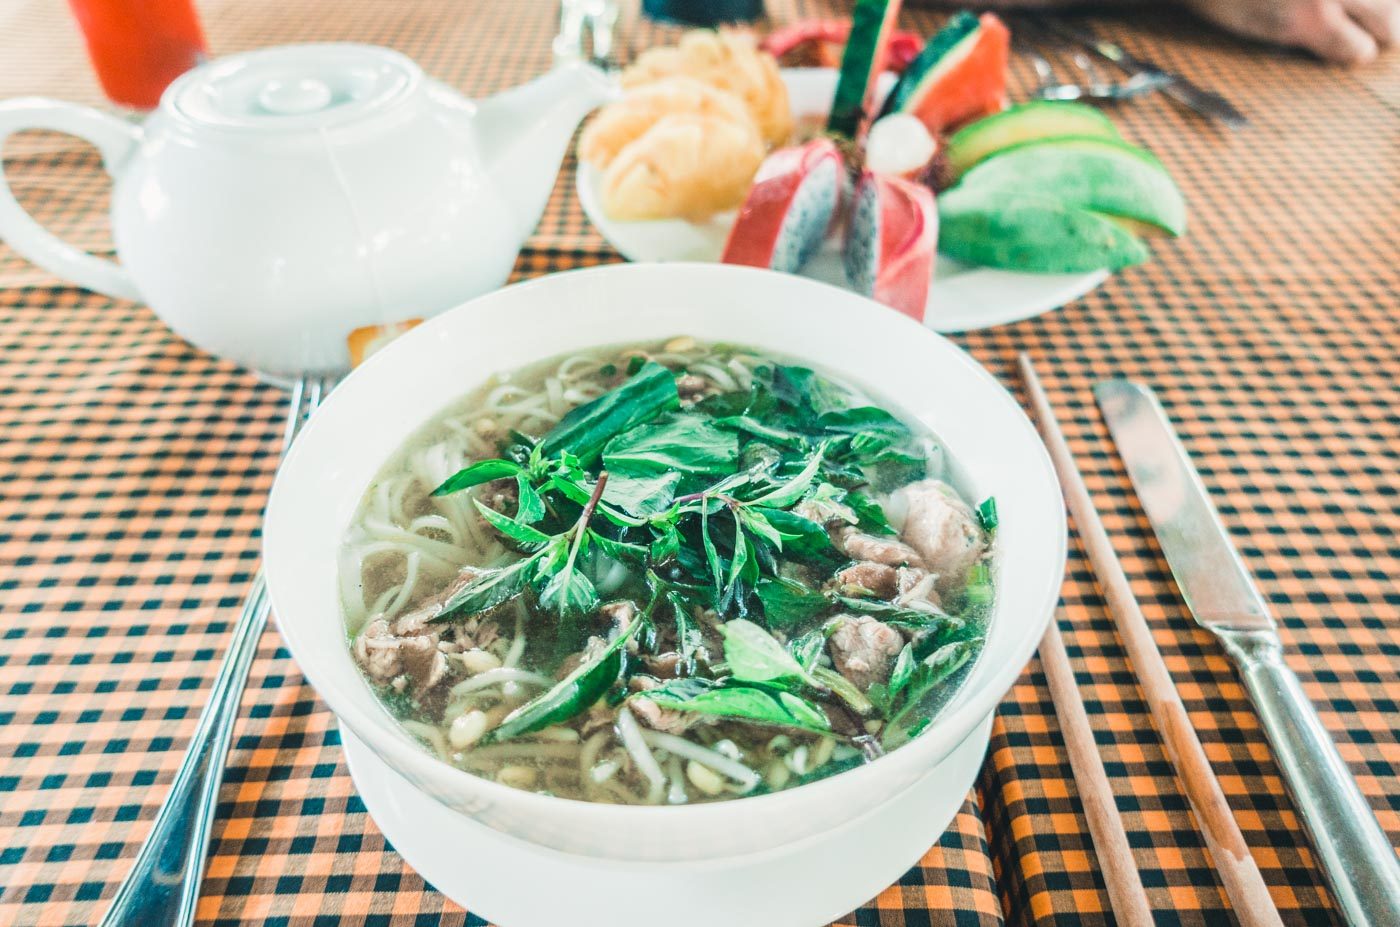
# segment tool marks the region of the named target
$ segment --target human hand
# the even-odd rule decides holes
[[[1359,64],[1375,58],[1380,49],[1400,43],[1400,0],[1184,0],[1187,6],[1206,19],[1234,33],[1270,42],[1307,49],[1327,60],[1344,64]]]

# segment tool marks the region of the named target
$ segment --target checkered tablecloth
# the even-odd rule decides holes
[[[1092,404],[1090,382],[1121,373],[1156,385],[1282,626],[1290,661],[1392,839],[1400,841],[1400,539],[1400,55],[1352,72],[1224,39],[1185,19],[1095,23],[1147,57],[1227,93],[1254,121],[1246,132],[1222,131],[1154,97],[1114,113],[1126,136],[1152,148],[1179,178],[1191,206],[1191,228],[1183,240],[1154,242],[1155,257],[1056,313],[955,339],[1009,384],[1016,350],[1034,354],[1077,457],[1242,829],[1287,924],[1327,924],[1331,906],[1256,719],[1218,646],[1189,621]],[[0,925],[93,923],[123,877],[178,765],[257,559],[260,511],[274,473],[284,399],[278,390],[177,340],[144,308],[65,286],[0,247]],[[337,726],[270,631],[259,652],[233,746],[199,917],[206,925],[375,925],[480,924],[409,870],[367,816],[344,767]],[[1106,923],[1107,901],[1039,664],[1032,662],[1000,708],[984,773],[952,827],[898,883],[838,923],[866,925]],[[1069,650],[1159,924],[1228,924],[1228,907],[1084,558],[1074,549],[1064,590]],[[354,39],[396,47],[468,94],[486,94],[546,69],[556,9],[545,0],[209,0],[200,6],[216,54],[281,42]],[[5,151],[17,192],[55,231],[93,250],[110,249],[104,216],[106,183],[94,153],[59,135],[17,137]],[[0,97],[37,93],[99,104],[75,29],[57,0],[0,0]],[[580,215],[568,163],[517,276],[620,259]],[[619,28],[624,58],[668,34],[628,11]],[[775,21],[832,11],[834,3],[768,0]],[[943,14],[905,11],[905,23],[930,30]]]

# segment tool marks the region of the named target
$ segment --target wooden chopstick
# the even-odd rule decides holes
[[[1211,767],[1173,681],[1123,571],[1066,442],[1028,354],[1018,356],[1022,378],[1083,545],[1147,701],[1163,745],[1176,770],[1228,898],[1242,927],[1282,927],[1281,919]]]
[[[1089,828],[1094,850],[1100,865],[1115,920],[1122,927],[1153,927],[1154,921],[1150,904],[1129,846],[1126,833],[1060,633],[1057,614],[1043,638],[1039,652]]]

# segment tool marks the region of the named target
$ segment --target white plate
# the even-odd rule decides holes
[[[1038,274],[964,265],[939,255],[924,323],[938,332],[970,331],[1023,320],[1059,307],[1090,292],[1107,278],[1108,270],[1069,274]],[[612,221],[605,215],[599,196],[600,172],[588,164],[579,165],[577,189],[585,214],[607,241],[627,259],[636,262],[688,261],[718,261],[735,216],[733,211],[716,215],[703,224],[684,220]],[[836,85],[836,71],[830,68],[784,69],[794,116],[825,115]],[[838,241],[829,240],[801,271],[804,276],[845,286]],[[880,94],[887,92],[894,79],[888,73],[881,81]]]

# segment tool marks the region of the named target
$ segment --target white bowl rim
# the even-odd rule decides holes
[[[460,783],[463,794],[508,803],[527,813],[546,813],[563,803],[615,821],[615,827],[644,819],[651,825],[663,820],[680,826],[725,808],[762,802],[769,806],[815,800],[860,776],[875,779],[890,761],[912,763],[929,769],[997,709],[1034,653],[1058,603],[1067,557],[1067,525],[1062,502],[1056,509],[1056,527],[1039,571],[1038,609],[1044,617],[1035,632],[1019,640],[974,692],[965,685],[926,731],[879,759],[806,784],[753,796],[678,805],[623,805],[588,801],[521,790],[463,771],[425,750],[383,709],[374,716],[359,711],[319,670],[316,660],[302,660],[290,635],[283,635],[300,669],[339,720],[390,764],[428,778]],[[346,379],[366,379],[395,356],[413,351],[416,342],[429,338],[453,316],[507,294],[561,285],[559,281],[598,276],[655,274],[660,279],[688,274],[731,276],[740,282],[749,275],[786,278],[795,290],[837,291],[864,311],[905,326],[910,338],[924,338],[943,343],[967,374],[984,385],[1034,439],[1035,459],[1025,465],[1059,494],[1059,484],[1047,450],[1023,408],[990,372],[959,346],[917,322],[838,286],[752,267],[696,262],[677,262],[663,264],[609,264],[552,273],[522,281],[469,300],[408,331],[352,371]],[[293,470],[317,429],[317,418],[312,416],[284,461],[272,490],[266,512],[263,556],[276,615],[277,581],[276,525],[283,471]],[[346,401],[339,388],[331,393],[321,408],[333,408]],[[343,644],[332,649],[340,659],[351,660],[350,650]],[[617,339],[599,338],[597,345],[610,344]],[[441,409],[421,418],[424,424]]]

